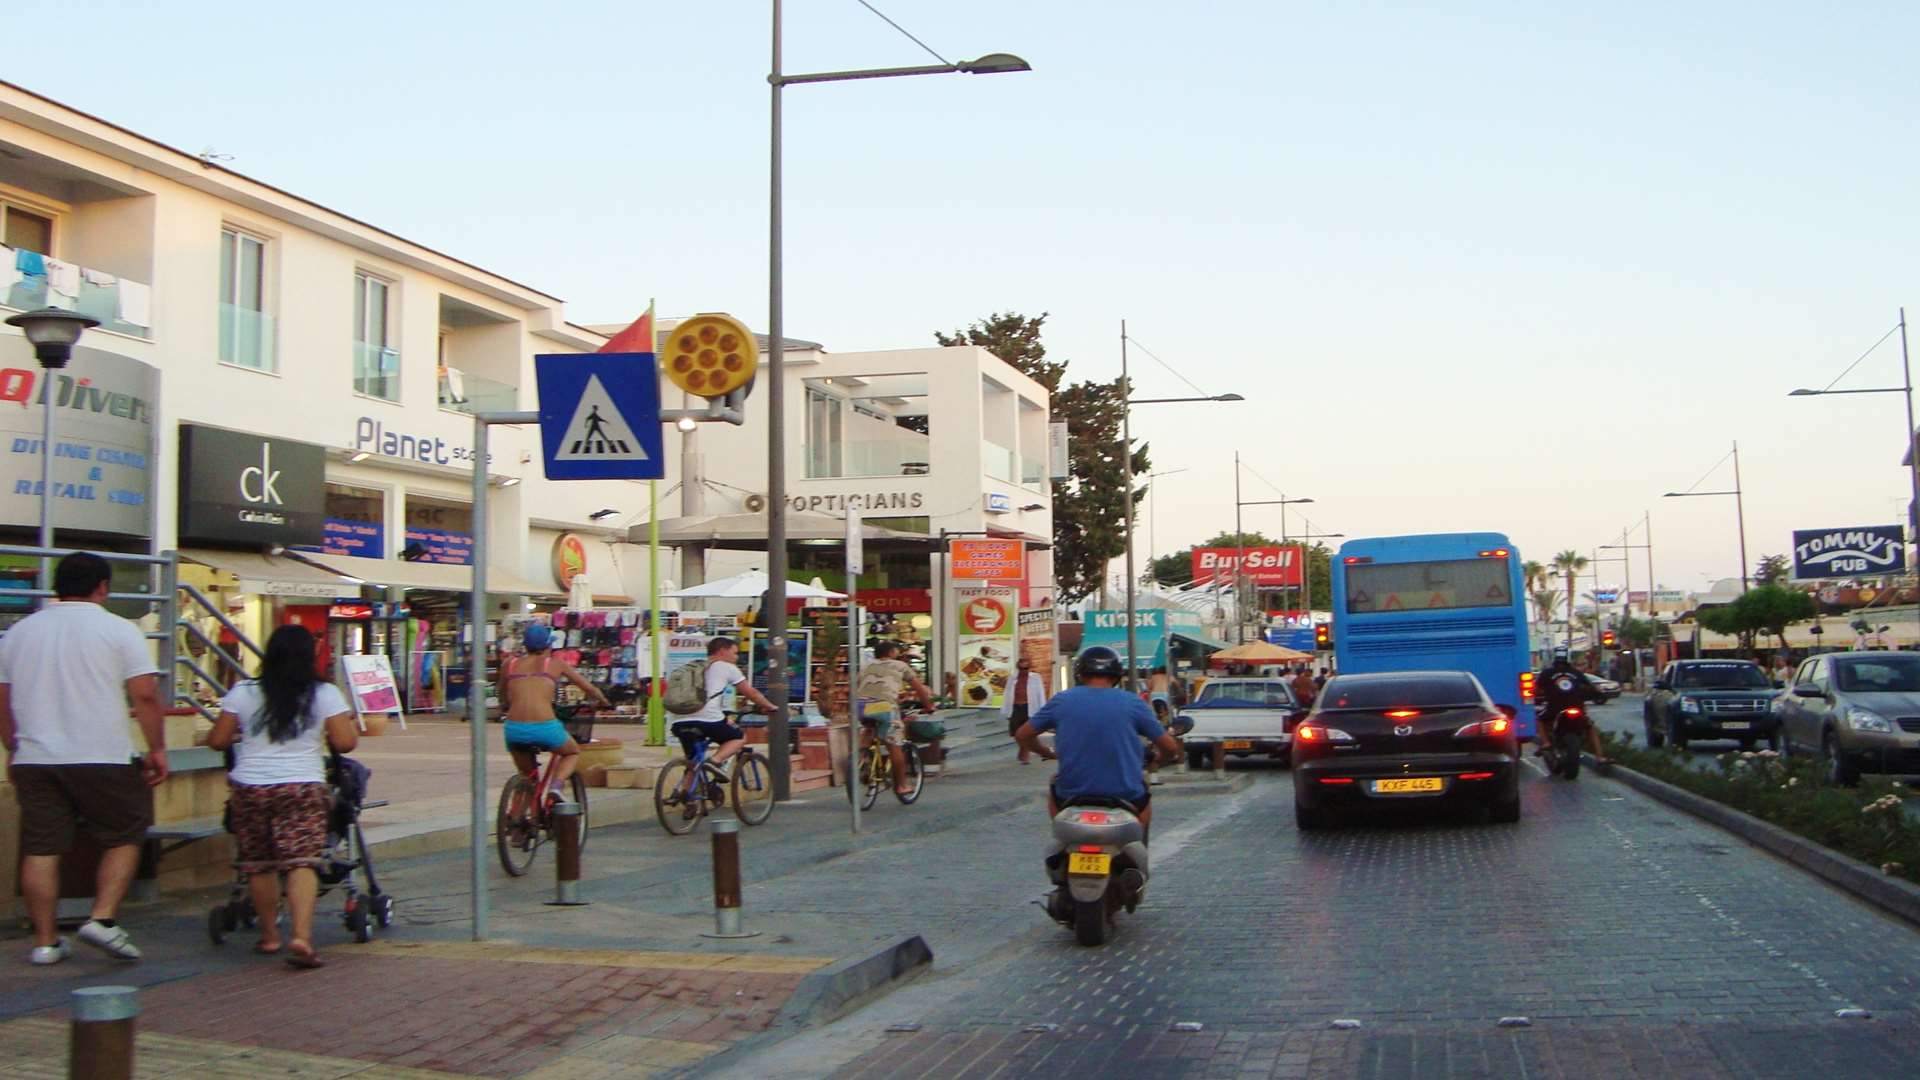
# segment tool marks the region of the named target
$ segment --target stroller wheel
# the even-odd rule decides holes
[[[391,926],[395,903],[391,896],[381,895],[371,899],[374,921],[382,930]]]
[[[369,943],[373,937],[370,919],[365,905],[357,903],[346,912],[344,919],[345,927],[357,943]]]
[[[217,946],[223,944],[226,935],[231,929],[232,914],[226,906],[222,905],[211,908],[208,918],[208,932],[212,943]]]

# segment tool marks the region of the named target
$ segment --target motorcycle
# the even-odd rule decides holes
[[[1132,913],[1144,896],[1149,873],[1148,852],[1141,823],[1129,805],[1119,799],[1093,798],[1071,799],[1052,820],[1052,846],[1046,861],[1049,876],[1056,887],[1046,903],[1049,916],[1073,929],[1077,942],[1089,946],[1104,945],[1120,908]]]
[[[1586,724],[1590,722],[1585,709],[1578,705],[1565,705],[1555,710],[1542,730],[1546,733],[1541,741],[1540,756],[1547,764],[1550,775],[1557,774],[1568,780],[1577,780],[1581,763],[1581,743]]]

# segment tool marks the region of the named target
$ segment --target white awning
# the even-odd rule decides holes
[[[424,589],[460,593],[470,592],[472,584],[471,566],[406,561],[397,559],[368,559],[325,554],[326,564],[338,569],[341,573],[361,580],[370,585],[408,589]],[[495,566],[488,569],[487,590],[489,594],[543,596],[563,595],[562,591],[552,584],[542,585],[528,580],[516,572]]]
[[[181,549],[179,555],[183,559],[235,576],[242,591],[267,595],[297,596],[328,599],[357,594],[361,582],[296,557],[270,555],[254,552],[195,549]]]

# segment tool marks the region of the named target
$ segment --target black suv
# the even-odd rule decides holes
[[[1779,720],[1769,709],[1778,687],[1758,664],[1740,660],[1682,660],[1667,664],[1642,707],[1647,745],[1658,748],[1670,740],[1676,749],[1685,749],[1691,739],[1736,739],[1743,749],[1751,749],[1762,740],[1778,748]]]

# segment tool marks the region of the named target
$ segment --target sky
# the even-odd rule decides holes
[[[992,311],[1050,312],[1045,343],[1076,379],[1117,375],[1121,320],[1135,340],[1207,393],[1240,392],[1245,403],[1140,406],[1133,427],[1166,477],[1147,507],[1161,554],[1232,528],[1236,450],[1244,498],[1307,497],[1287,525],[1357,535],[1502,530],[1528,559],[1613,542],[1651,510],[1656,574],[1665,587],[1696,589],[1740,571],[1732,498],[1661,499],[1666,490],[1732,488],[1728,448],[1739,441],[1749,560],[1789,549],[1792,529],[1897,522],[1907,500],[1902,403],[1896,394],[1788,399],[1791,388],[1826,386],[1915,304],[1920,158],[1911,42],[1920,38],[1920,5],[1736,3],[1569,5],[1092,0],[872,0],[949,59],[1012,51],[1035,70],[792,87],[785,91],[786,332],[844,351],[913,347]],[[663,314],[726,309],[765,330],[769,2],[442,4],[398,0],[350,19],[323,5],[98,1],[81,32],[43,35],[8,54],[6,79],[182,149],[233,155],[225,165],[558,296],[576,323],[624,321],[657,296]],[[787,0],[785,57],[789,72],[920,64],[932,59],[853,0]],[[1867,355],[1841,387],[1900,386],[1899,336]],[[1166,367],[1134,355],[1141,397],[1191,393]],[[1279,534],[1278,507],[1247,507],[1245,527]]]

